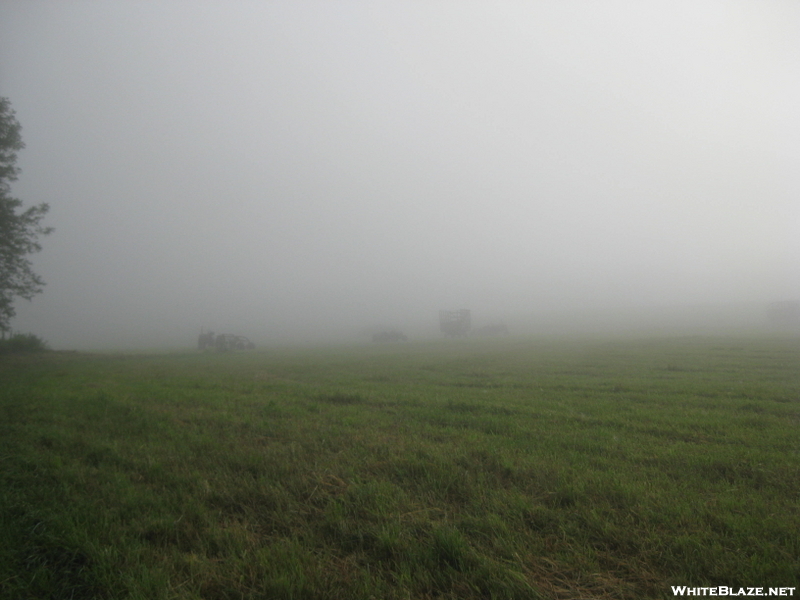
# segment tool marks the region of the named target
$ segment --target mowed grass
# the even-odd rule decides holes
[[[464,340],[377,346],[266,350],[253,353],[133,355],[50,354],[0,357],[0,592],[2,598],[280,599],[672,598],[671,586],[800,586],[800,341],[796,338],[682,338],[608,341]]]

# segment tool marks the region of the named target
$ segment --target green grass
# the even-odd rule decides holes
[[[800,340],[793,338],[683,338],[630,341],[555,342],[514,339],[435,342],[392,346],[267,350],[255,353],[140,355],[34,354],[0,356],[0,595],[4,598],[278,599],[535,598],[667,598],[671,585],[800,586]]]

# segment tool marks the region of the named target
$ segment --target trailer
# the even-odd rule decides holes
[[[439,316],[440,330],[446,337],[456,337],[465,336],[471,331],[471,311],[468,309],[462,309],[458,310],[439,310]]]

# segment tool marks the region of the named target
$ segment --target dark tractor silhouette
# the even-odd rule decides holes
[[[250,350],[255,349],[255,345],[247,337],[231,334],[220,334],[215,336],[213,332],[201,332],[198,339],[198,350],[215,349],[222,352],[236,350]]]

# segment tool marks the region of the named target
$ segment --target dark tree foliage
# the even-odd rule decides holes
[[[13,305],[14,297],[20,297],[30,300],[36,294],[41,292],[44,283],[40,277],[33,272],[31,263],[27,256],[40,250],[39,236],[49,234],[53,229],[39,224],[50,207],[45,203],[18,212],[23,203],[10,195],[11,191],[10,182],[15,181],[19,173],[19,169],[16,165],[18,151],[24,148],[21,136],[21,126],[17,120],[8,98],[0,97],[0,330],[4,333],[10,329],[9,323],[15,312]]]

